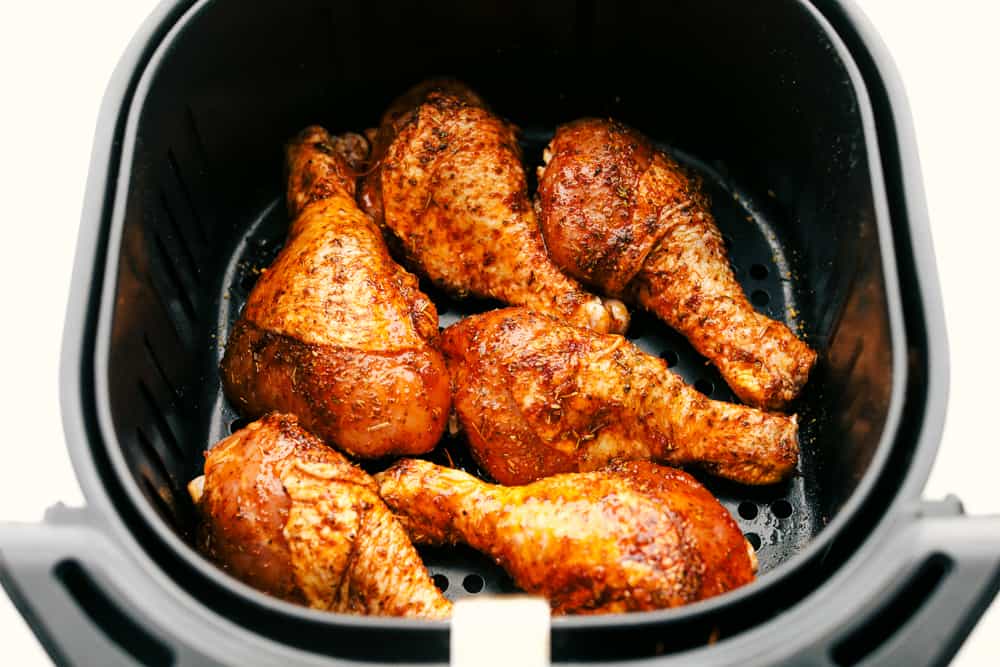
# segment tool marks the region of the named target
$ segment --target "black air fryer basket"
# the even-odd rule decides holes
[[[945,329],[906,99],[882,45],[851,3],[822,0],[620,2],[609,0],[402,3],[389,0],[164,1],[135,38],[110,84],[98,127],[64,338],[61,405],[68,444],[88,505],[81,511],[54,507],[41,525],[0,525],[0,579],[56,663],[98,665],[439,663],[448,661],[449,622],[347,617],[298,607],[257,593],[207,562],[190,546],[195,516],[184,485],[200,472],[203,450],[241,424],[221,394],[217,367],[226,335],[257,275],[279,248],[287,223],[282,203],[281,144],[306,124],[321,123],[336,132],[370,127],[395,95],[429,75],[452,75],[467,82],[522,129],[526,160],[533,167],[557,124],[586,115],[614,116],[644,131],[704,177],[739,280],[758,308],[797,327],[820,352],[819,365],[796,409],[802,424],[802,461],[795,479],[779,487],[755,490],[704,480],[733,513],[758,551],[762,574],[752,585],[678,610],[552,620],[552,658],[558,662],[754,665],[940,664],[949,660],[991,600],[1000,582],[1000,518],[966,518],[957,499],[926,503],[919,498],[940,439],[948,383]],[[732,400],[728,389],[678,335],[638,313],[629,336],[707,394]],[[512,590],[504,574],[470,551],[423,552],[429,569],[451,598]],[[444,325],[483,305],[454,301],[435,293]],[[459,458],[461,443],[444,443]]]

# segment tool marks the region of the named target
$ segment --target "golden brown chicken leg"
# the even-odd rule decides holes
[[[706,489],[685,473],[646,462],[617,463],[595,472],[556,475],[523,487],[505,487],[485,483],[463,472],[408,458],[376,476],[383,499],[392,507],[417,543],[448,544],[463,542],[495,559],[523,590],[548,597],[554,613],[610,613],[674,607],[719,594],[752,581],[755,564],[745,539],[731,516]]]
[[[456,82],[429,82],[415,88],[396,101],[385,114],[375,140],[372,159],[373,169],[362,185],[361,202],[367,211],[398,238],[409,260],[437,284],[461,295],[468,293],[528,307],[600,331],[623,332],[629,319],[624,305],[614,300],[602,301],[561,272],[548,257],[528,196],[515,128],[492,114],[476,94]]]
[[[271,410],[294,412],[308,429],[351,454],[364,457],[422,453],[433,449],[444,430],[450,404],[447,374],[441,355],[430,344],[439,334],[436,308],[418,288],[417,279],[391,260],[377,226],[355,205],[355,176],[344,156],[358,162],[362,138],[337,139],[318,126],[304,130],[287,148],[289,212],[293,220],[284,249],[254,287],[240,319],[232,331],[221,366],[226,394],[242,413],[253,418]]]
[[[793,472],[798,456],[796,417],[763,412],[751,407],[710,400],[670,371],[662,360],[643,353],[621,336],[597,333],[565,325],[523,308],[509,308],[469,317],[445,330],[441,339],[452,380],[454,408],[478,463],[491,477],[504,484],[523,484],[555,473],[595,470],[614,458],[650,459],[674,465],[694,464],[717,475],[746,484],[777,483]]]
[[[700,187],[685,175],[678,165],[636,131],[614,121],[585,119],[560,127],[545,154],[547,165],[539,170],[539,186],[536,207],[549,251],[557,264],[567,273],[614,296],[629,296],[687,337],[697,351],[714,363],[737,396],[746,403],[765,408],[780,408],[800,393],[817,355],[784,325],[755,311],[733,276],[721,237]]]
[[[353,614],[442,618],[450,614],[451,606],[432,582],[404,530],[377,494],[375,480],[301,428],[293,416],[271,414],[224,439],[207,453],[204,475],[190,484],[191,493],[203,517],[200,540],[203,551],[231,574],[267,593],[315,608]]]

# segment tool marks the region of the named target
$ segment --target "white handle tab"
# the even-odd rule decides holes
[[[450,649],[452,667],[547,667],[550,663],[550,607],[543,598],[525,596],[505,595],[494,597],[463,598],[455,603],[451,624]]]

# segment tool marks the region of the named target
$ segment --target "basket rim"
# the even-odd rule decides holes
[[[95,506],[121,543],[159,565],[162,547],[204,581],[268,612],[315,624],[417,631],[446,629],[449,622],[351,616],[308,609],[270,597],[227,575],[178,537],[145,500],[141,490],[130,474],[114,430],[109,407],[100,397],[108,394],[106,370],[109,353],[111,319],[126,198],[140,112],[156,72],[177,37],[213,0],[164,0],[150,21],[159,34],[135,37],[148,57],[144,62],[122,60],[105,100],[88,185],[88,204],[84,211],[63,345],[62,397],[64,426],[77,474],[89,504]],[[637,627],[693,619],[763,596],[782,584],[790,573],[803,569],[823,554],[864,506],[880,478],[899,431],[909,379],[906,362],[909,343],[899,284],[900,276],[875,117],[864,78],[848,48],[823,13],[807,0],[796,0],[824,30],[849,75],[857,98],[869,165],[890,327],[893,359],[890,406],[878,447],[858,486],[830,522],[812,541],[768,576],[733,591],[677,609],[593,617],[553,618],[553,632],[602,627]],[[934,447],[922,446],[895,498],[906,495],[914,499],[923,485],[938,445],[947,381],[945,340],[929,337],[924,351],[939,376],[923,406],[908,406],[920,411],[921,428],[929,424]],[[158,546],[140,543],[110,495],[108,484],[116,483],[137,517],[161,540]],[[937,285],[934,271],[928,280],[918,283],[925,306],[918,326],[942,329]],[[910,207],[898,222],[921,234],[925,209]],[[929,247],[913,247],[914,261],[933,267],[933,254]],[[896,95],[891,111],[898,124],[909,111]],[[842,3],[847,21],[857,23],[859,11],[848,3]],[[178,590],[204,602],[204,597],[180,586]],[[107,467],[100,471],[95,453],[106,458]],[[892,509],[888,507],[879,525],[885,525]],[[111,90],[116,86],[124,88],[117,100]],[[861,35],[862,43],[874,37]],[[897,76],[891,83],[899,89]]]

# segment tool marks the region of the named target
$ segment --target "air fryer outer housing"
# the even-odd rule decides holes
[[[872,28],[849,1],[770,0],[766,3],[577,1],[485,3],[440,2],[422,8],[393,2],[165,0],[142,27],[117,68],[102,106],[78,245],[62,357],[62,410],[68,446],[87,502],[85,509],[52,508],[39,525],[0,524],[0,580],[57,664],[149,665],[442,663],[448,660],[449,623],[323,614],[267,597],[223,574],[189,546],[193,517],[182,484],[198,472],[200,451],[227,432],[235,415],[220,397],[215,366],[224,336],[249,288],[247,262],[264,262],[280,241],[280,144],[297,129],[318,120],[337,132],[373,124],[393,94],[427,76],[450,73],[470,82],[502,113],[524,127],[528,151],[538,149],[557,124],[582,115],[613,115],[642,129],[707,176],[738,275],[750,290],[749,263],[764,266],[772,316],[800,312],[804,332],[821,352],[821,363],[797,409],[804,416],[801,476],[779,490],[752,492],[708,481],[729,508],[785,500],[794,511],[789,521],[740,518],[744,529],[769,530],[760,552],[767,571],[750,586],[678,610],[552,620],[552,659],[564,663],[751,665],[943,664],[953,656],[1000,586],[1000,517],[965,517],[957,499],[926,503],[919,498],[940,440],[947,390],[947,354],[942,311],[910,118],[898,77]],[[687,380],[702,371],[682,342],[640,330],[636,341],[654,354],[673,344]],[[428,564],[445,572],[489,567],[462,552]]]

